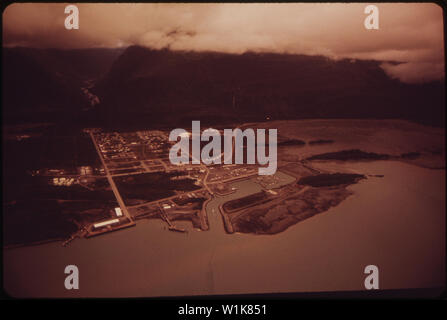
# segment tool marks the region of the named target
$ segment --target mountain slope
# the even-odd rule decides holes
[[[228,54],[212,52],[184,52],[165,50],[153,50],[136,45],[125,49],[91,49],[69,50],[18,48],[3,48],[2,89],[3,122],[33,122],[46,121],[75,123],[79,126],[107,126],[111,128],[131,128],[155,126],[189,126],[191,120],[200,120],[206,124],[215,124],[272,119],[332,118],[401,118],[444,127],[444,82],[435,82],[418,85],[404,84],[388,77],[380,67],[381,62],[376,61],[346,60],[335,61],[319,56],[262,53]],[[99,97],[100,104],[94,108],[84,111],[92,103],[87,96],[90,92]],[[89,93],[82,92],[88,87]]]
[[[270,118],[278,119],[321,118],[404,118],[443,126],[444,94],[443,83],[432,83],[420,85],[409,85],[389,78],[380,67],[380,61],[352,61],[348,60],[334,61],[318,56],[248,53],[237,55],[208,52],[177,52],[166,50],[155,50],[134,46],[128,48],[115,62],[106,76],[93,90],[101,98],[104,118],[108,119],[109,124],[135,125],[139,122],[175,124],[188,122],[194,119],[213,122],[259,120]]]
[[[7,121],[55,120],[78,111],[89,105],[88,99],[81,89],[89,81],[93,81],[107,72],[113,62],[122,51],[121,49],[91,49],[69,50],[22,48],[3,48],[2,53],[3,58],[2,65],[2,98],[3,114]]]

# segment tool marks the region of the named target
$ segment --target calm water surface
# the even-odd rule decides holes
[[[36,246],[4,250],[4,287],[9,294],[19,297],[118,297],[188,295],[239,293],[351,290],[363,290],[364,270],[365,265],[374,264],[380,268],[380,289],[408,288],[441,286],[444,282],[445,255],[445,170],[430,170],[399,162],[379,161],[378,162],[341,164],[333,163],[320,165],[334,170],[372,174],[384,174],[383,178],[372,177],[348,188],[355,193],[338,206],[304,221],[279,234],[260,236],[240,234],[226,235],[217,207],[223,201],[261,191],[261,187],[253,181],[238,182],[233,185],[238,189],[235,194],[217,198],[208,204],[210,230],[205,232],[195,230],[186,222],[177,223],[190,229],[188,234],[167,231],[165,223],[155,220],[139,221],[136,227],[94,238],[75,240],[65,249],[59,242]],[[80,273],[80,289],[68,291],[64,287],[64,267],[70,264],[78,266]],[[278,173],[284,180],[289,176]]]

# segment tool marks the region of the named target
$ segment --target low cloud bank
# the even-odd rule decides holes
[[[242,53],[248,51],[322,55],[332,58],[371,59],[383,61],[382,67],[389,76],[408,83],[420,83],[444,78],[444,51],[442,9],[434,4],[400,3],[378,4],[380,21],[379,30],[366,30],[363,25],[365,4],[328,4],[322,3],[310,4],[79,4],[80,18],[80,29],[67,31],[64,27],[64,4],[25,4],[11,4],[4,12],[3,38],[5,46],[19,46],[65,48],[110,47],[123,47],[136,44],[158,49],[165,48],[176,50],[218,51],[232,53]],[[393,61],[402,62],[398,64],[389,63]]]

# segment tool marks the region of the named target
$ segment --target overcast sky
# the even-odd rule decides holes
[[[242,53],[248,50],[323,55],[336,59],[341,58],[375,59],[384,61],[391,60],[406,62],[398,65],[382,64],[383,69],[392,77],[396,77],[405,82],[421,82],[444,78],[444,51],[442,9],[434,4],[418,4],[406,3],[376,4],[379,9],[379,30],[367,30],[364,26],[366,4],[305,4],[79,4],[80,19],[79,30],[65,30],[65,4],[14,4],[7,7],[3,14],[3,36],[4,46],[19,46],[65,48],[120,47],[136,44],[156,48],[168,47],[174,50],[209,50],[236,53]]]

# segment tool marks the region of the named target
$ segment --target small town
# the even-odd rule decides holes
[[[183,228],[177,227],[174,220],[188,220],[192,222],[193,226],[201,230],[209,230],[206,208],[206,204],[216,195],[222,195],[234,192],[235,188],[230,187],[229,183],[258,175],[258,166],[252,165],[225,164],[221,165],[187,164],[172,164],[169,158],[169,148],[175,143],[168,140],[168,133],[161,131],[140,131],[127,133],[107,132],[94,128],[84,130],[84,134],[89,136],[96,149],[101,165],[96,167],[88,166],[79,166],[76,171],[58,168],[47,168],[33,171],[31,175],[46,177],[48,184],[62,188],[68,188],[77,185],[89,190],[94,191],[100,181],[106,180],[115,197],[117,205],[109,210],[108,218],[83,224],[78,224],[79,230],[63,242],[64,247],[76,238],[81,237],[87,238],[129,227],[135,226],[137,220],[145,218],[160,218],[165,221],[169,231],[188,232]],[[158,175],[173,184],[185,184],[185,186],[177,188],[165,196],[161,195],[154,200],[132,199],[128,196],[137,185],[127,182],[134,177],[145,180],[144,183],[151,184],[151,175]],[[275,183],[276,177],[263,176],[259,183]]]

